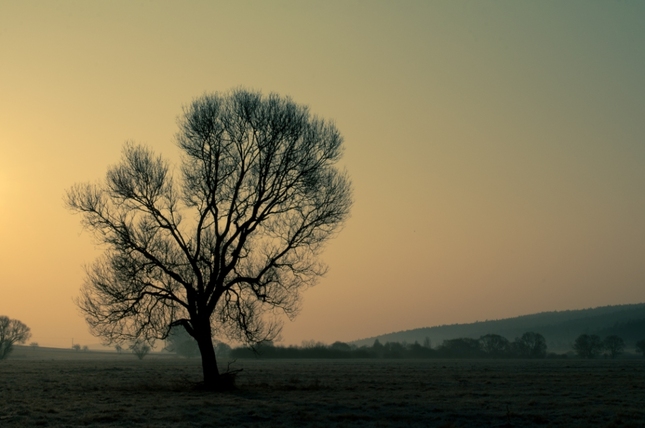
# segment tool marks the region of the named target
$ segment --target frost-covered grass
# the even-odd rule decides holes
[[[645,360],[542,360],[538,361],[428,360],[423,361],[397,360],[238,360],[231,369],[244,368],[238,377],[238,390],[225,393],[204,392],[195,387],[201,376],[199,360],[148,357],[141,362],[130,356],[67,360],[10,359],[0,362],[0,426],[169,426],[463,426],[562,426],[645,426]]]

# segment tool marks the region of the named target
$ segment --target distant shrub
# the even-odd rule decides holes
[[[330,349],[339,352],[351,352],[352,349],[350,345],[346,343],[338,341],[337,341],[330,345]]]
[[[140,360],[141,360],[150,352],[151,348],[147,343],[143,342],[134,342],[130,347],[130,349],[135,356]]]

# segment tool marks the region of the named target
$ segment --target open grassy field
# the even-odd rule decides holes
[[[0,362],[0,427],[22,426],[185,427],[217,426],[355,426],[522,427],[526,426],[581,427],[594,426],[645,427],[645,360],[542,360],[538,361],[426,360],[282,360],[274,361],[238,360],[232,368],[244,368],[238,377],[238,390],[226,393],[202,392],[193,387],[200,379],[199,361],[152,355],[141,361],[130,355],[88,353],[84,358],[46,360],[19,356]]]

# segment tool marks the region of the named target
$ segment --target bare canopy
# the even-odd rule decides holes
[[[31,336],[30,328],[18,320],[8,318],[7,316],[0,316],[0,360],[5,358],[12,352],[14,343],[25,343]]]
[[[213,336],[222,336],[249,343],[272,339],[279,333],[278,313],[292,317],[298,310],[299,290],[314,283],[326,268],[317,259],[324,243],[336,233],[347,217],[351,206],[351,187],[347,175],[335,167],[342,154],[342,137],[333,124],[311,115],[306,107],[274,94],[268,96],[241,89],[224,94],[216,93],[202,96],[184,109],[176,139],[182,154],[179,178],[174,177],[168,163],[144,146],[125,144],[121,162],[108,170],[105,183],[75,185],[67,194],[68,207],[82,214],[84,224],[106,248],[104,255],[90,267],[78,303],[93,333],[110,343],[131,340],[166,338],[170,327],[181,325],[197,342],[201,352],[205,384],[215,388],[219,378],[212,341]]]

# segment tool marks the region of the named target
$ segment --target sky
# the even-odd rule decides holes
[[[330,270],[314,287],[304,292],[300,315],[282,328],[282,343],[349,341],[419,327],[497,319],[537,312],[645,302],[645,3],[638,1],[227,1],[63,1],[51,2],[0,0],[0,314],[23,321],[41,346],[97,345],[74,302],[83,281],[85,269],[103,250],[63,203],[65,191],[75,183],[96,182],[118,161],[125,141],[145,143],[177,165],[180,153],[173,141],[182,107],[204,93],[243,87],[290,97],[319,116],[334,122],[346,141],[342,164],[352,179],[355,203],[343,231],[328,244],[321,257]]]

